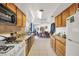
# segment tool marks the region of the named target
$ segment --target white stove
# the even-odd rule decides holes
[[[15,50],[14,49],[14,46],[12,45],[7,46],[9,45],[0,45],[0,56],[10,56],[11,55],[11,51]]]
[[[25,50],[24,52],[25,46],[25,42],[24,41],[20,42],[19,42],[15,41],[17,42],[12,42],[6,43],[2,45],[0,45],[0,56],[25,56]]]
[[[0,54],[4,54],[8,52],[9,51],[15,47],[13,46],[7,46],[1,45],[0,48]]]
[[[25,49],[26,43],[25,45],[25,40],[20,40],[18,39],[23,39],[25,38],[20,38],[16,39],[18,40],[20,41],[16,41],[8,42],[4,41],[4,38],[0,36],[0,56],[25,56]]]

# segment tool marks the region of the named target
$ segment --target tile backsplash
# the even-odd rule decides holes
[[[60,28],[56,28],[56,30],[55,34],[62,33],[60,34],[64,34],[64,31],[66,34],[66,27],[58,27]]]
[[[18,31],[22,30],[18,27],[16,26],[15,26],[3,25],[0,24],[0,34],[13,32]]]

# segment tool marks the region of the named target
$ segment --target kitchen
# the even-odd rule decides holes
[[[0,3],[0,56],[37,56],[35,55],[40,56],[79,56],[78,49],[79,48],[78,44],[79,44],[77,39],[78,39],[78,20],[75,19],[78,19],[79,10],[78,7],[79,9],[79,4],[77,3],[40,3],[42,4],[38,3]],[[76,40],[73,39],[77,38]]]

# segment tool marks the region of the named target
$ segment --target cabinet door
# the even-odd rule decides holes
[[[7,7],[11,10],[16,14],[17,8],[13,3],[7,3]]]
[[[56,41],[54,37],[53,39],[53,48],[55,52],[56,50]]]
[[[22,13],[18,8],[17,11],[17,26],[22,26]]]
[[[59,50],[59,48],[56,48],[56,52],[57,56],[64,56],[62,54]]]
[[[23,27],[27,26],[26,25],[26,17],[23,13]]]
[[[56,46],[55,48],[56,43],[54,42],[56,42],[54,37],[51,37],[50,40],[51,46],[54,51],[55,51],[55,50]]]
[[[70,8],[70,15],[72,15],[76,13],[77,8],[77,4],[76,3],[72,4],[69,8]]]
[[[55,20],[55,24],[57,28],[58,26],[58,18],[57,20],[58,17],[56,15]]]
[[[64,56],[65,54],[65,48],[64,43],[63,45],[60,41],[56,40],[56,51],[57,55],[61,55]]]
[[[56,27],[61,27],[61,23],[62,17],[61,19],[61,14],[57,16],[56,17],[55,19]]]
[[[61,21],[62,21],[61,15],[62,14],[58,15],[58,27],[61,27],[62,25]]]
[[[69,8],[67,9],[63,12],[62,13],[62,27],[65,27],[66,25],[66,20],[68,16],[69,18]]]

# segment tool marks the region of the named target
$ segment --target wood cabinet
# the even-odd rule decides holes
[[[12,11],[17,15],[17,26],[20,27],[24,28],[26,25],[26,16],[15,4],[11,3],[6,3],[3,5]]]
[[[53,43],[52,41],[53,44],[53,48],[55,52],[56,49],[56,43],[55,38],[53,38]]]
[[[65,49],[66,45],[66,42],[64,38],[57,36],[52,36],[51,39],[51,45],[56,54],[56,55],[61,56],[65,56],[66,52],[65,50],[66,48]]]
[[[60,13],[55,19],[56,27],[61,27],[61,22],[62,18]]]
[[[77,8],[78,8],[76,3],[73,4],[69,7],[70,11],[70,15],[72,15],[76,13]]]
[[[55,24],[57,28],[58,26],[58,18],[57,20],[58,17],[56,15],[55,20]]]
[[[65,45],[59,41],[57,39],[56,41],[56,54],[59,56],[64,56],[65,54]]]
[[[22,26],[25,27],[26,25],[26,17],[23,13],[23,19]]]
[[[23,15],[21,11],[19,10],[21,9],[17,9],[17,26],[21,27],[22,25]]]
[[[6,7],[10,9],[11,10],[16,14],[17,7],[12,3],[7,3]]]
[[[56,42],[54,37],[51,37],[51,42],[50,40],[51,46],[55,52],[56,48],[55,50],[56,46],[55,47],[56,43]]]
[[[35,39],[35,36],[34,35],[30,36],[27,40],[26,38],[26,42],[25,40],[27,46],[26,47],[26,57],[28,55],[31,48]]]
[[[56,23],[56,27],[65,27],[66,26],[66,18],[76,13],[77,8],[79,8],[79,4],[78,3],[75,3],[68,7],[67,9],[64,10],[64,11],[59,14],[58,16],[55,17],[55,23]],[[61,17],[59,17],[59,15],[61,15]],[[62,19],[59,21],[59,19]],[[61,14],[62,14],[62,15]]]
[[[25,52],[26,56],[27,56],[29,52],[29,47],[28,49],[29,45],[29,38],[25,40],[27,47],[26,45]]]
[[[70,15],[69,12],[69,8],[67,9],[66,10],[62,12],[62,25],[60,26],[65,27],[66,25],[66,20],[69,15]]]

